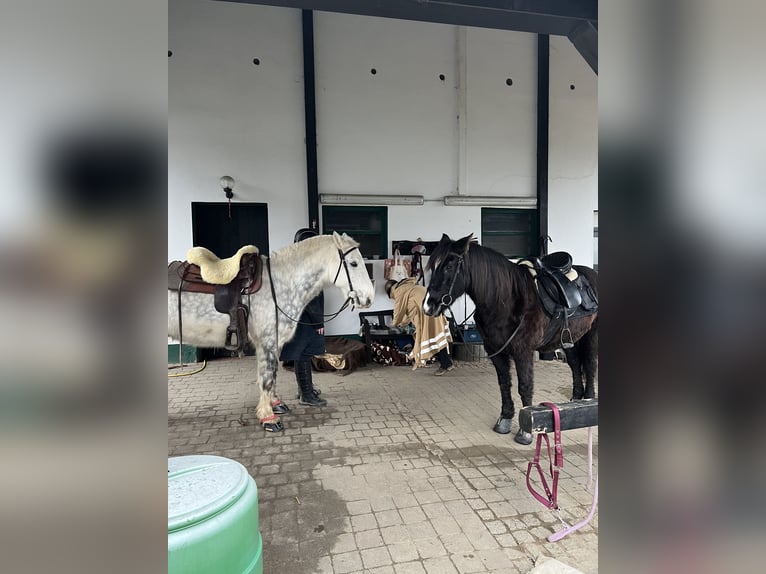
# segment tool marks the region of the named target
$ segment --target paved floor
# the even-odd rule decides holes
[[[511,435],[499,435],[490,430],[500,411],[499,393],[491,362],[457,363],[455,371],[434,378],[435,367],[413,371],[408,367],[368,366],[347,376],[315,373],[315,382],[330,404],[321,410],[302,406],[294,399],[296,387],[293,373],[280,370],[278,387],[293,412],[283,418],[287,430],[277,435],[262,432],[253,413],[257,397],[250,382],[256,365],[252,358],[213,360],[201,374],[168,379],[169,455],[214,454],[237,460],[246,466],[259,486],[260,527],[264,542],[264,574],[369,573],[389,574],[496,573],[528,572],[549,556],[586,573],[597,572],[598,514],[587,527],[553,544],[545,538],[560,527],[559,518],[533,499],[525,487],[525,471],[534,449],[516,444]],[[583,429],[564,433],[565,464],[560,485],[561,518],[571,523],[587,515],[593,497],[586,489],[587,432]],[[569,368],[560,362],[536,362],[535,402],[568,400],[571,393]],[[594,433],[594,458],[597,453],[597,429]],[[514,402],[520,403],[514,388]]]

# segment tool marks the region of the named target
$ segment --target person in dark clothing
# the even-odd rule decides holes
[[[301,404],[316,407],[327,406],[327,401],[319,397],[320,391],[313,386],[311,360],[313,356],[325,353],[324,330],[324,296],[321,292],[316,298],[309,302],[300,317],[294,337],[284,345],[280,355],[280,361],[293,361],[296,378],[299,389],[299,400]],[[294,242],[298,242],[311,237],[318,235],[315,231],[307,228],[302,228],[296,232]]]

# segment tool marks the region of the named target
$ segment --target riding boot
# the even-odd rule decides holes
[[[327,401],[319,397],[319,394],[313,385],[312,376],[312,369],[310,361],[297,360],[295,363],[295,371],[296,377],[300,391],[300,403],[305,405],[317,407],[326,406]]]

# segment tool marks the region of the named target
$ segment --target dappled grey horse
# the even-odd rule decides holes
[[[275,388],[279,354],[283,345],[294,336],[298,319],[306,305],[326,287],[334,285],[345,295],[346,301],[361,307],[370,307],[374,297],[374,287],[365,267],[358,243],[346,234],[334,234],[314,237],[277,250],[269,257],[263,256],[263,282],[260,290],[245,298],[249,300],[248,335],[257,355],[257,381],[260,395],[256,414],[266,431],[280,431],[283,427],[279,417],[273,412],[272,404],[278,402]],[[179,333],[178,293],[168,290],[168,336],[196,346],[220,348],[225,346],[230,317],[215,310],[213,294],[182,292],[181,315],[182,333]]]

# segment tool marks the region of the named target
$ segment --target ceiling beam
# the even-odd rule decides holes
[[[223,1],[286,7],[310,10],[333,12],[466,26],[510,30],[541,34],[568,36],[581,24],[598,21],[598,0],[362,0],[216,0]]]
[[[591,68],[598,76],[598,34],[597,23],[590,21],[583,21],[576,26],[568,35],[569,39]]]

